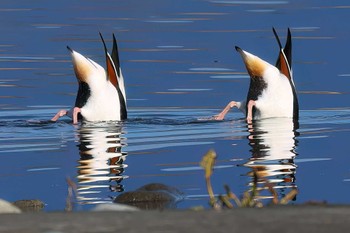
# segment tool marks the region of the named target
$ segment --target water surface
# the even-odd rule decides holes
[[[39,199],[45,202],[47,211],[64,210],[67,194],[67,176],[77,184],[78,190],[76,210],[86,210],[98,203],[110,202],[122,192],[134,190],[148,183],[158,182],[178,188],[185,194],[183,200],[177,204],[178,209],[199,205],[207,206],[208,199],[202,169],[198,166],[202,156],[211,148],[217,151],[218,159],[212,179],[215,194],[224,193],[223,185],[227,183],[236,194],[240,195],[251,187],[252,171],[258,171],[273,184],[281,197],[295,186],[300,191],[293,203],[315,200],[349,204],[350,170],[346,147],[349,136],[350,110],[349,101],[350,71],[348,61],[350,35],[345,24],[349,19],[350,7],[346,1],[323,3],[316,1],[184,1],[157,0],[149,2],[132,1],[90,1],[22,2],[4,1],[0,9],[2,35],[0,43],[0,155],[2,159],[0,174],[1,198],[11,201],[22,199]],[[293,36],[293,69],[300,105],[300,126],[296,129],[287,119],[265,119],[248,126],[237,110],[230,113],[225,121],[217,122],[205,120],[216,114],[231,100],[245,99],[249,78],[240,57],[233,48],[237,45],[273,63],[278,53],[278,46],[272,33],[271,26],[276,28],[283,41],[289,26]],[[110,47],[113,32],[118,39],[122,69],[125,77],[130,119],[122,123],[107,123],[74,126],[67,117],[54,124],[48,121],[58,110],[68,108],[74,103],[77,86],[66,45],[104,65],[103,48],[97,32],[102,32]],[[269,198],[269,192],[262,192],[262,198]]]

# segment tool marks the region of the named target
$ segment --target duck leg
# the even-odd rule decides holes
[[[234,101],[230,101],[232,102],[229,102],[225,108],[217,115],[214,116],[214,119],[217,120],[223,120],[225,116],[230,110],[230,109],[234,107],[238,107],[238,102]]]
[[[51,120],[52,121],[56,122],[59,118],[64,116],[68,114],[68,111],[66,110],[61,110],[58,112],[57,113]]]
[[[67,115],[68,116],[72,118],[73,120],[73,124],[77,124],[78,122],[78,115],[81,111],[82,110],[78,107],[73,107],[75,108],[68,110],[70,111],[64,110],[57,111],[59,112],[50,120],[54,122],[55,122],[60,118]]]
[[[253,108],[256,104],[257,103],[253,100],[250,100],[247,105],[247,117],[246,119],[248,123],[252,123],[253,115]]]
[[[72,115],[73,113],[72,119],[73,117],[73,124],[77,124],[78,122],[78,114],[81,113],[81,108],[77,107],[75,107],[74,106],[73,111]]]

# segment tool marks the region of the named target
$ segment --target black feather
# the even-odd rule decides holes
[[[246,115],[247,113],[247,106],[249,101],[252,100],[256,101],[261,94],[262,94],[263,90],[267,88],[267,84],[262,77],[251,77],[250,82],[250,84],[247,96],[246,103],[246,107],[245,105],[246,111]],[[253,107],[253,118],[255,114],[255,107]]]
[[[91,91],[89,85],[87,83],[79,81],[79,87],[75,103],[75,107],[77,107],[82,108],[87,102],[91,94]],[[82,118],[82,116],[79,112],[78,119],[81,120]]]
[[[120,64],[118,48],[117,42],[114,33],[113,36],[113,44],[112,53],[111,57],[116,68],[117,74],[118,74],[118,78],[120,78]]]

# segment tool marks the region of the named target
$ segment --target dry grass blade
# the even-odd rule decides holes
[[[228,185],[225,185],[224,187],[226,191],[227,195],[230,199],[234,200],[237,206],[240,207],[242,206],[242,204],[238,197],[231,191]]]
[[[253,176],[253,181],[252,194],[252,198],[253,198],[259,195],[258,185],[259,179],[259,177],[257,171],[254,171]]]
[[[249,207],[253,204],[251,202],[252,200],[251,195],[249,191],[247,191],[243,193],[243,197],[241,201],[241,207]]]
[[[256,205],[255,198],[259,195],[258,182],[259,178],[257,173],[254,169],[253,176],[253,181],[251,193],[247,192],[246,197],[247,198],[245,202],[247,204],[244,206],[249,207],[254,207]]]
[[[280,200],[279,204],[287,204],[292,200],[293,200],[295,196],[296,196],[298,192],[297,189],[294,189],[290,191],[285,197]]]
[[[266,181],[265,187],[266,186],[273,196],[272,202],[273,204],[277,204],[279,203],[278,198],[278,197],[277,193],[272,184]]]
[[[222,202],[223,206],[228,208],[231,209],[234,207],[230,201],[228,196],[225,196],[219,195],[219,200]]]
[[[215,197],[211,197],[210,200],[209,204],[211,205],[214,210],[221,210],[222,208],[222,207],[217,201]]]
[[[212,174],[213,169],[216,159],[217,156],[215,151],[213,150],[209,150],[203,157],[201,163],[200,161],[200,165],[204,168],[205,172],[205,176],[207,188],[211,201],[212,203],[212,200],[215,200],[214,193],[211,184],[210,178]]]
[[[255,169],[253,172],[253,177],[252,186],[251,190],[246,191],[243,195],[242,201],[242,207],[261,207],[262,203],[257,201],[257,197],[259,196],[259,190],[263,189],[258,187],[259,178],[260,178]]]
[[[213,169],[216,159],[217,156],[215,151],[213,150],[209,150],[203,157],[201,162],[200,163],[201,167],[203,167],[205,171],[205,177],[207,178],[211,176],[212,174]]]
[[[68,187],[68,194],[66,200],[66,202],[65,211],[70,212],[73,210],[74,202],[74,201],[76,197],[77,189],[77,185],[68,177],[67,176],[66,180]]]

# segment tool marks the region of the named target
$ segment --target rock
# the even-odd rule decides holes
[[[42,201],[38,200],[19,200],[12,203],[19,208],[24,212],[36,212],[40,211],[44,208],[45,204]]]
[[[176,208],[176,202],[182,199],[183,195],[180,191],[173,187],[168,186],[163,184],[156,183],[152,183],[141,187],[137,190],[123,193],[116,197],[114,201],[116,203],[121,203],[130,205],[135,206],[141,209],[155,209]]]
[[[110,203],[112,204],[100,204],[95,207],[92,211],[139,211],[140,209],[136,207],[128,205],[115,203]]]
[[[21,213],[21,210],[17,207],[9,202],[6,201],[2,199],[0,199],[0,214],[15,213]]]

